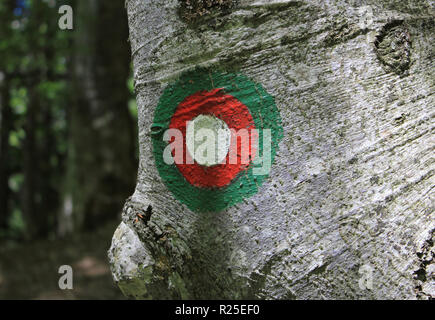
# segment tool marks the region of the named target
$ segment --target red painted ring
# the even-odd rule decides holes
[[[249,132],[256,127],[251,114],[247,106],[234,97],[224,93],[223,88],[206,91],[199,91],[185,98],[177,107],[171,119],[169,129],[177,129],[181,131],[183,135],[183,155],[184,163],[175,163],[178,169],[185,179],[192,185],[205,188],[222,187],[227,185],[241,172],[247,169],[249,165],[254,159],[255,153],[254,145],[251,140],[249,148],[249,161],[242,161],[242,150],[241,143],[236,143],[236,137],[233,130],[231,136],[230,149],[223,163],[208,167],[200,165],[195,161],[192,162],[192,158],[187,149],[186,140],[186,125],[187,121],[191,121],[200,114],[208,115],[212,115],[224,121],[230,129],[236,130],[245,129]],[[237,146],[237,163],[233,164],[229,164],[229,156]]]

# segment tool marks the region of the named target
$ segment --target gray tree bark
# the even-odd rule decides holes
[[[433,207],[434,163],[434,33],[434,5],[432,1],[343,1],[287,0],[196,1],[189,7],[186,1],[126,0],[128,14],[139,116],[140,162],[136,190],[125,204],[122,223],[115,232],[109,252],[113,277],[125,295],[137,298],[181,298],[356,299],[410,299],[435,297],[433,246],[435,223]],[[258,193],[239,204],[220,212],[195,213],[176,200],[164,185],[154,163],[151,138],[148,133],[159,98],[166,86],[183,72],[198,67],[241,72],[264,87],[274,97],[282,118],[284,134],[269,176]],[[139,212],[145,219],[134,222]]]

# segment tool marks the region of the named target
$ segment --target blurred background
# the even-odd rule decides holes
[[[137,132],[137,111],[133,93],[127,21],[123,0],[0,0],[0,299],[123,299],[121,293],[113,284],[106,256],[113,233],[120,219],[120,212],[125,201],[134,191],[138,159]],[[57,272],[61,265],[71,265],[74,272],[74,290],[60,290],[57,284],[61,275]],[[59,26],[59,7],[69,5],[73,10],[73,30],[62,30]]]

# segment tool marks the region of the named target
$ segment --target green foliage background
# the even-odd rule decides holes
[[[50,202],[50,204],[41,204],[41,208],[57,211],[61,210],[63,193],[67,173],[69,145],[69,130],[72,122],[69,116],[72,95],[77,95],[74,91],[72,71],[75,30],[60,30],[58,26],[59,13],[58,8],[65,3],[75,8],[76,1],[42,0],[6,0],[0,2],[0,79],[7,80],[9,99],[2,104],[9,104],[11,114],[7,124],[3,120],[0,125],[9,127],[7,160],[0,164],[7,171],[8,191],[7,206],[9,212],[0,212],[0,216],[7,217],[7,226],[0,226],[0,241],[25,239],[29,223],[23,213],[23,190],[26,179],[23,160],[28,146],[26,125],[28,121],[31,94],[37,97],[38,108],[34,115],[34,139],[36,148],[43,159],[33,159],[38,162],[37,183],[35,198],[37,202]],[[127,106],[134,123],[137,121],[137,113],[132,76],[125,83],[131,96]],[[47,221],[51,227],[45,237],[56,238],[56,221]],[[55,220],[56,213],[47,214],[47,219]],[[137,152],[131,156],[137,158]],[[49,188],[48,192],[41,189]],[[50,199],[45,198],[50,193]]]

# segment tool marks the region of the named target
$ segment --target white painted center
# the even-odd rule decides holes
[[[231,136],[231,132],[226,123],[222,120],[212,115],[208,115],[200,114],[187,124],[186,144],[188,152],[197,163],[204,166],[212,166],[222,163],[225,159],[229,151]]]

